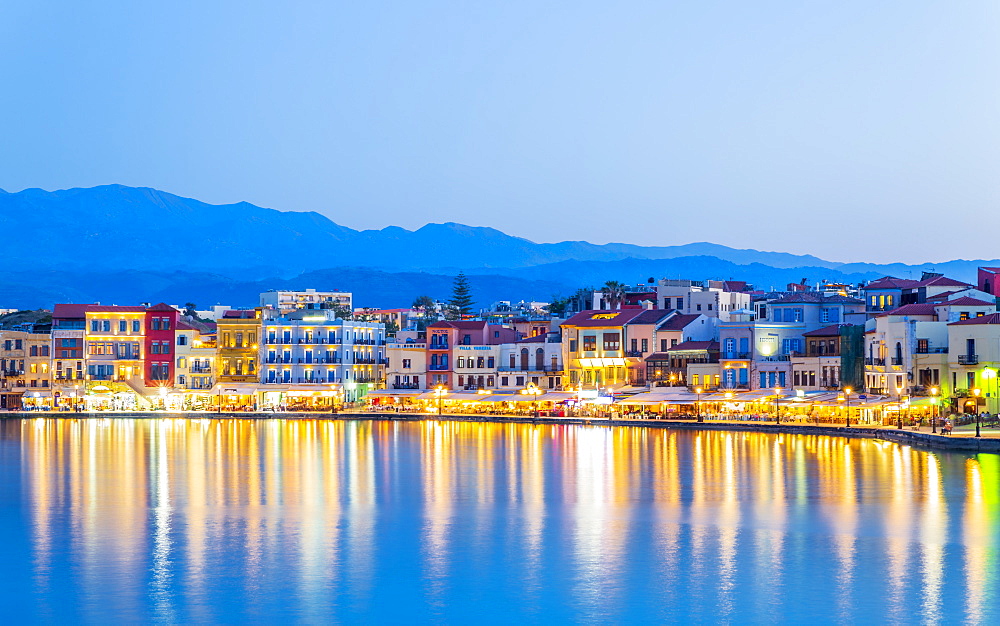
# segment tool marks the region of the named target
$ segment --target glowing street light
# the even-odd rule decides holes
[[[850,415],[851,417],[850,408],[850,397],[853,392],[853,388],[848,387],[844,389],[844,395],[846,402],[846,427],[850,429]]]
[[[434,392],[438,402],[438,414],[439,416],[443,414],[443,398],[446,394],[446,390],[443,385],[439,385],[435,388]]]
[[[704,422],[704,419],[701,413],[701,395],[703,391],[703,387],[696,387],[695,391],[697,395],[696,406],[697,422]]]
[[[537,397],[545,392],[540,389],[533,383],[531,383],[521,392],[532,396],[533,411],[533,415],[536,420],[539,416],[537,406]]]
[[[775,402],[776,424],[780,424],[780,410],[778,402],[779,402],[780,394],[782,388],[776,386],[774,389],[775,395]]]

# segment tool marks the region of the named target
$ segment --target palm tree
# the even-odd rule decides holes
[[[627,286],[619,281],[607,281],[602,288],[601,291],[610,308],[615,309],[619,308],[625,297]]]

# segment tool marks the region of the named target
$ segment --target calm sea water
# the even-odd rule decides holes
[[[163,622],[384,622],[715,621],[998,622],[1000,616],[1000,456],[926,452],[886,442],[807,436],[520,424],[214,420],[32,420],[0,421],[0,527],[3,549],[0,606],[6,621]]]

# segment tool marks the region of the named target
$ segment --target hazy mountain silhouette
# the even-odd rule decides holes
[[[397,226],[361,231],[341,226],[319,213],[278,211],[244,203],[212,205],[153,189],[110,185],[50,192],[34,188],[15,193],[0,192],[0,230],[7,271],[0,276],[0,307],[44,306],[57,301],[188,301],[253,305],[260,289],[301,287],[336,288],[354,290],[359,306],[407,306],[416,295],[448,296],[451,276],[461,269],[474,276],[477,303],[482,307],[497,299],[542,299],[613,279],[635,284],[648,278],[743,279],[763,288],[783,288],[787,282],[860,281],[887,275],[919,278],[921,270],[932,269],[973,282],[977,265],[1000,265],[1000,260],[978,261],[959,260],[919,266],[829,262],[812,256],[734,248],[708,243],[655,247],[618,243],[598,245],[580,241],[537,243],[491,228],[450,223],[428,224],[412,232]]]

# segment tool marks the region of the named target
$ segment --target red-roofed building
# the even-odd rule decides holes
[[[484,321],[439,321],[427,326],[427,368],[430,387],[442,386],[453,390],[470,388],[495,388],[497,380],[489,381],[496,371],[500,345],[517,340],[516,331],[499,325],[491,325]],[[469,369],[467,359],[471,357],[475,367]],[[463,360],[463,368],[457,368],[460,355]],[[482,367],[478,367],[480,356],[483,360]],[[480,375],[483,379],[481,386],[479,382]]]
[[[145,315],[145,383],[147,387],[157,387],[171,390],[175,384],[175,340],[180,314],[178,310],[164,303],[159,303],[146,310]],[[163,403],[165,408],[166,398],[157,398],[158,402]]]

